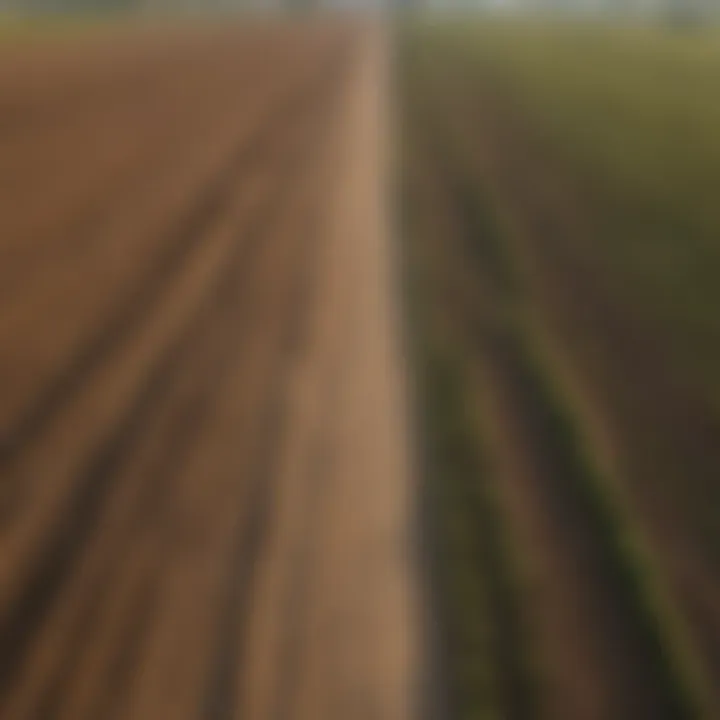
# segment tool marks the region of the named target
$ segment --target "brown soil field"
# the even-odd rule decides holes
[[[324,20],[297,25],[260,21],[237,27],[114,32],[0,48],[0,718],[23,720],[238,718],[256,719],[405,718],[413,716],[421,656],[419,584],[412,517],[414,491],[394,262],[385,208],[385,41],[381,31],[366,24]]]

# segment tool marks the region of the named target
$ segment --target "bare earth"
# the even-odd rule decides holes
[[[385,177],[385,43],[377,28],[324,21],[299,27],[258,22],[246,28],[126,32],[85,40],[0,50],[0,717],[11,720],[186,719],[195,718],[400,720],[414,715],[420,657],[418,582],[412,523],[412,472],[395,282],[383,196]]]

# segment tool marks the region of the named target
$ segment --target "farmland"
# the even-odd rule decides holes
[[[720,219],[720,33],[700,27],[491,19],[399,20],[392,28],[377,17],[256,15],[234,22],[83,19],[12,21],[0,25],[0,718],[12,720],[411,720],[712,720],[720,715]]]
[[[720,185],[720,38],[714,31],[531,22],[436,22],[408,24],[398,32],[397,84],[400,88],[401,214],[409,265],[406,281],[426,444],[426,516],[436,582],[435,607],[443,622],[438,645],[453,716],[512,718],[711,718],[720,713],[720,409],[718,388],[720,235],[717,189]]]
[[[0,47],[0,711],[2,720],[244,718],[409,718],[417,662],[416,581],[411,546],[409,444],[404,405],[404,383],[383,196],[386,54],[382,29],[371,23],[319,19],[300,24],[258,19],[242,23],[84,30],[70,41],[63,28],[37,42],[12,42]]]

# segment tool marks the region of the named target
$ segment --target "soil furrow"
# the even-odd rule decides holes
[[[387,275],[380,118],[383,44],[375,22],[316,17],[303,23],[252,20],[246,28],[108,30],[107,42],[46,40],[0,49],[0,148],[0,175],[19,179],[4,196],[0,254],[5,259],[0,318],[0,511],[0,715],[9,720],[132,720],[267,717],[327,720],[368,712],[380,720],[406,720],[411,714],[416,627],[405,501],[410,483],[402,403],[402,364],[388,317],[396,317]],[[353,709],[352,696],[368,693]]]
[[[266,122],[259,125],[256,137],[238,147],[225,166],[203,190],[187,213],[174,224],[168,235],[171,241],[132,294],[130,303],[122,306],[117,313],[100,323],[100,332],[78,351],[69,364],[40,390],[29,406],[24,408],[5,435],[0,446],[0,467],[8,467],[29,443],[47,427],[60,407],[68,401],[96,366],[119,344],[127,341],[135,327],[149,307],[156,303],[179,267],[190,259],[192,252],[202,240],[205,230],[227,203],[232,187],[263,158],[264,151],[298,105],[306,107],[314,102],[317,92],[323,88],[326,81],[324,77],[313,92],[305,88],[296,88],[270,113]]]
[[[269,210],[283,204],[288,187],[280,187],[264,201],[264,211],[258,210],[254,221],[250,221],[241,236],[244,247],[242,258],[230,261],[234,268],[232,296],[222,303],[212,318],[213,327],[207,328],[213,335],[193,342],[193,346],[204,348],[201,355],[194,351],[191,358],[181,358],[177,365],[200,365],[194,369],[174,370],[174,375],[193,373],[199,380],[184,404],[174,410],[173,425],[163,444],[164,453],[157,457],[148,473],[148,482],[134,501],[133,517],[127,518],[134,533],[147,533],[149,525],[161,517],[173,480],[189,453],[193,451],[195,437],[205,424],[205,420],[224,386],[226,376],[232,370],[244,336],[242,320],[250,310],[251,298],[247,292],[254,287],[250,280],[257,264],[255,257],[263,240],[270,233],[267,227]],[[85,603],[85,609],[78,612],[78,633],[68,643],[76,658],[65,656],[50,689],[44,693],[42,708],[37,714],[38,718],[55,717],[62,702],[60,693],[67,689],[77,664],[79,655],[91,640],[93,619],[104,606],[111,591],[110,579],[132,560],[131,545],[126,539],[104,550],[105,571],[75,604]],[[280,153],[274,170],[294,164]],[[173,396],[183,395],[177,389],[162,401],[167,404]],[[152,584],[157,584],[158,574],[147,579]],[[302,134],[294,143],[305,143]],[[131,484],[127,477],[122,485]],[[153,423],[149,418],[144,423]],[[121,642],[119,652],[123,654]],[[229,331],[231,340],[227,341]]]
[[[5,616],[0,635],[3,652],[0,686],[5,692],[14,674],[21,666],[22,656],[28,646],[32,633],[59,591],[77,552],[88,539],[97,521],[97,514],[110,488],[108,481],[116,471],[116,466],[124,460],[131,445],[143,430],[147,413],[169,388],[181,355],[189,349],[212,307],[224,305],[236,282],[241,282],[237,274],[251,266],[245,259],[261,241],[264,228],[271,220],[275,205],[268,202],[256,221],[256,228],[249,231],[229,261],[223,276],[172,347],[155,367],[138,393],[134,405],[128,415],[113,432],[110,441],[93,454],[78,478],[75,492],[67,508],[60,514],[61,522],[57,529],[51,532],[41,554],[42,562],[32,574],[22,593]],[[292,175],[288,174],[284,181],[285,186]],[[213,207],[217,208],[219,201],[213,201]]]

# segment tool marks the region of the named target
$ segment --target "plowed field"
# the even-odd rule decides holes
[[[245,718],[408,718],[417,642],[408,440],[395,285],[383,204],[384,42],[376,28],[325,21],[300,26],[255,22],[245,27],[104,32],[79,40],[7,45],[0,54],[0,718],[26,720]]]

